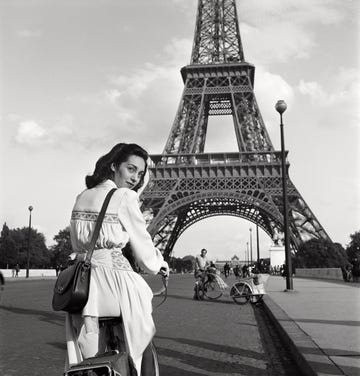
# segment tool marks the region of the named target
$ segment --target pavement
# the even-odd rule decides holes
[[[270,276],[266,284],[266,293],[264,300],[265,306],[270,316],[274,321],[283,339],[292,353],[295,360],[306,376],[332,376],[337,375],[360,376],[360,283],[298,278],[293,278],[293,290],[286,290],[286,282],[284,278],[277,276]]]
[[[266,294],[264,298],[264,306],[275,324],[283,340],[286,344],[298,366],[303,372],[305,376],[333,376],[337,375],[360,376],[360,283],[346,283],[342,281],[336,281],[300,278],[293,278],[293,290],[285,292],[286,282],[284,278],[277,276],[270,276],[266,283]],[[55,277],[33,277],[28,280],[41,279],[55,279]],[[9,283],[26,279],[20,278],[6,279]]]

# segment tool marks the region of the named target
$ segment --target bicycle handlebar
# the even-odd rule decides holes
[[[169,277],[165,270],[160,270],[158,274],[159,275],[162,277],[162,281],[163,285],[158,291],[153,292],[153,296],[157,296],[161,295],[165,292],[167,291]]]

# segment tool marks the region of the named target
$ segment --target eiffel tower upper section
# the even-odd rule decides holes
[[[231,215],[243,218],[255,223],[274,239],[283,229],[283,218],[281,152],[275,151],[268,134],[254,94],[255,67],[245,61],[240,35],[236,5],[235,0],[198,0],[198,5],[194,40],[190,64],[181,69],[184,87],[180,102],[169,136],[162,154],[151,156],[153,162],[150,168],[152,178],[142,197],[144,209],[151,209],[153,217],[148,229],[154,238],[155,243],[166,255],[170,254],[177,239],[190,226],[200,220],[211,216],[224,215]],[[287,178],[287,191],[289,200],[290,236],[292,245],[296,248],[303,242],[312,238],[330,239],[289,178]],[[204,153],[209,116],[225,115],[232,117],[238,152]]]
[[[239,152],[269,151],[274,149],[264,124],[253,92],[255,67],[245,61],[239,30],[235,0],[199,0],[195,33],[190,65],[183,68],[181,72],[185,85],[183,95],[183,99],[165,148],[164,153],[203,153],[204,149],[208,122],[208,116],[219,115],[232,115]]]

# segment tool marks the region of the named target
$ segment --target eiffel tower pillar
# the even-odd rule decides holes
[[[194,40],[190,64],[181,69],[184,88],[178,109],[169,136],[162,154],[151,156],[153,162],[150,167],[151,179],[150,183],[142,195],[143,209],[151,210],[153,219],[148,227],[157,247],[169,256],[178,238],[187,228],[198,221],[212,216],[227,215],[235,216],[249,220],[259,226],[273,239],[283,232],[284,224],[282,190],[281,152],[274,150],[259,109],[254,92],[255,67],[246,62],[241,41],[235,0],[198,0],[198,4]],[[289,178],[287,178],[287,191],[289,204],[290,240],[295,250],[302,242],[312,238],[329,238],[324,230]],[[238,148],[238,152],[204,153],[208,121],[209,116],[226,115],[232,118]],[[289,162],[285,167],[288,174]]]

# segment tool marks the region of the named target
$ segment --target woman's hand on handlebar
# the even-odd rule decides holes
[[[160,274],[164,277],[168,278],[169,276],[169,267],[167,262],[165,261],[164,261],[159,271],[159,275]]]

